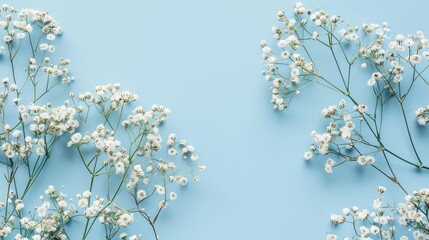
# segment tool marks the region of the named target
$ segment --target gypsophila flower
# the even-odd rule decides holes
[[[308,151],[304,153],[304,158],[305,160],[309,160],[313,157],[313,153]]]
[[[174,192],[170,192],[169,197],[170,200],[173,201],[177,199],[177,194]]]
[[[330,233],[326,235],[326,240],[337,240],[337,236],[333,234],[330,234]]]
[[[143,190],[139,190],[138,192],[137,190],[136,196],[138,200],[144,200],[142,199],[146,198],[146,192]]]
[[[167,208],[168,204],[165,200],[162,200],[159,204],[159,208],[162,209],[163,209]]]
[[[165,193],[165,188],[163,186],[159,185],[155,185],[156,192],[160,195],[164,195]]]
[[[423,126],[426,125],[427,122],[429,122],[429,104],[428,106],[420,108],[415,111],[415,114],[417,118],[418,124]]]
[[[335,161],[329,158],[326,162],[325,165],[325,169],[326,173],[332,173],[333,171],[333,167],[335,163]]]
[[[366,113],[368,111],[368,107],[366,105],[362,104],[359,105],[355,108],[361,113]]]

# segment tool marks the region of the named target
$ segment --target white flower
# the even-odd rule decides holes
[[[383,193],[386,191],[386,188],[382,186],[379,186],[377,190],[378,192]]]
[[[30,220],[28,217],[24,217],[20,219],[20,223],[23,224],[27,224]]]
[[[21,211],[24,207],[25,206],[23,202],[21,201],[23,200],[17,199],[15,201],[15,208],[17,211]]]
[[[277,45],[278,45],[279,48],[283,48],[287,46],[288,44],[287,40],[283,39],[284,40],[280,40]]]
[[[374,86],[376,84],[376,80],[374,78],[370,78],[367,83],[368,86]]]
[[[144,200],[142,199],[146,198],[146,191],[142,190],[138,190],[136,194],[137,199],[140,200]]]
[[[286,51],[282,51],[281,56],[282,58],[286,59],[290,57],[291,56],[289,52],[285,50]],[[429,60],[429,57],[428,58]]]
[[[362,220],[367,219],[369,214],[367,213],[369,213],[368,210],[364,209],[366,210],[356,212],[356,217],[360,220]]]
[[[115,165],[115,172],[117,175],[121,175],[125,173],[125,166],[123,162],[117,162]]]
[[[199,156],[196,154],[191,154],[190,159],[193,161],[195,161],[199,159]]]
[[[51,196],[55,195],[56,194],[56,190],[54,186],[53,185],[49,185],[45,191],[45,194]]]
[[[133,214],[130,214],[126,212],[120,215],[118,220],[117,221],[117,225],[120,227],[125,227],[132,223],[134,220]]]
[[[403,76],[399,74],[398,74],[394,76],[393,81],[394,83],[398,83],[402,81],[403,80]]]
[[[315,30],[312,34],[312,39],[317,39],[319,37],[319,33],[316,31]]]
[[[62,208],[66,208],[68,204],[67,203],[66,201],[62,200],[61,200],[57,202],[58,206],[58,207]]]
[[[367,106],[363,104],[361,104],[357,106],[357,110],[361,113],[366,113],[368,110]]]
[[[414,45],[414,41],[412,39],[408,38],[404,40],[404,45],[408,47],[410,47]]]
[[[83,198],[81,199],[79,199],[78,204],[78,205],[80,208],[84,208],[84,207],[88,206],[88,200]]]
[[[168,153],[169,155],[174,156],[178,154],[176,149],[172,148],[170,148],[169,150],[168,148]]]
[[[304,158],[305,160],[309,160],[313,157],[313,153],[308,151],[304,153]]]
[[[343,207],[342,212],[345,216],[348,216],[350,213],[350,209],[348,208],[344,208]]]
[[[268,54],[269,53],[271,52],[271,48],[267,46],[263,47],[262,50],[263,52]]]
[[[357,159],[358,164],[362,166],[366,164],[367,162],[367,158],[364,156],[359,156]]]
[[[164,195],[165,193],[165,188],[163,186],[159,185],[155,185],[156,192],[160,195]]]
[[[39,47],[41,51],[45,51],[48,50],[49,46],[48,44],[44,43],[42,43],[42,45],[41,43]]]
[[[84,214],[87,218],[91,218],[94,217],[97,213],[97,211],[93,208],[95,207],[90,206],[92,207],[88,207],[84,212]]]
[[[89,198],[91,196],[91,192],[87,190],[88,191],[85,191],[82,193],[82,197],[85,198]]]
[[[7,158],[13,158],[15,156],[15,152],[11,149],[8,150],[7,149],[5,153]]]
[[[395,40],[399,42],[404,40],[405,38],[405,36],[401,34],[398,34],[395,36]]]
[[[206,168],[206,166],[204,165],[199,165],[198,168],[199,171],[204,171]]]
[[[25,38],[25,33],[24,33],[20,32],[22,33],[17,33],[16,36],[16,38],[20,40]]]
[[[47,40],[51,41],[55,40],[55,35],[53,34],[47,34],[46,37]]]
[[[183,186],[186,186],[188,182],[188,179],[186,177],[182,176],[176,176],[175,179],[176,182]]]
[[[6,44],[10,44],[8,43],[12,42],[13,38],[9,35],[5,35],[3,38],[3,39]]]
[[[420,63],[421,59],[421,56],[417,54],[412,54],[414,55],[409,56],[409,60],[412,64],[416,64]]]
[[[380,232],[380,228],[374,225],[373,224],[370,228],[370,232],[374,235],[378,235]]]
[[[14,130],[12,133],[12,135],[15,139],[16,138],[20,137],[22,132],[18,130]]]
[[[326,173],[332,173],[333,171],[333,167],[335,163],[335,161],[333,159],[329,158],[326,161],[325,165],[325,169]]]
[[[177,194],[174,192],[170,192],[169,197],[171,201],[173,201],[177,199]]]
[[[140,239],[136,236],[138,235],[132,235],[132,236],[127,239],[130,240],[137,240]]]
[[[146,185],[150,184],[151,180],[150,182],[150,178],[146,177],[145,178],[144,177],[142,181],[144,185]]]
[[[56,49],[55,48],[53,45],[49,45],[48,47],[48,51],[51,53],[54,53]]]
[[[337,240],[337,236],[333,234],[328,233],[326,236],[326,240]]]
[[[372,156],[366,156],[367,165],[368,164],[373,164],[375,162],[375,158]]]
[[[168,204],[165,200],[161,200],[163,201],[160,201],[159,206],[159,208],[163,209],[167,208]]]
[[[374,209],[379,209],[381,206],[381,202],[382,204],[381,199],[382,198],[378,197],[374,199],[373,206]]]

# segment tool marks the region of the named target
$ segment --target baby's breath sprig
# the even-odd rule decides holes
[[[411,239],[420,240],[429,239],[429,216],[428,212],[429,202],[429,189],[422,189],[418,191],[414,191],[412,195],[405,195],[405,202],[394,205],[384,204],[383,201],[386,188],[379,185],[378,190],[379,194],[376,196],[370,209],[360,209],[356,205],[349,208],[343,208],[341,214],[331,214],[331,221],[333,225],[351,225],[354,232],[352,236],[340,238],[345,240],[360,239],[376,239],[387,240],[392,239],[407,240]],[[333,233],[328,233],[325,240],[338,240],[337,235]]]
[[[70,93],[70,98],[58,107],[48,102],[51,91],[61,84],[67,85],[74,80],[69,71],[70,59],[61,59],[55,64],[51,58],[56,51],[53,43],[62,30],[57,23],[48,13],[31,9],[17,10],[9,5],[2,5],[0,12],[0,27],[4,32],[4,45],[0,45],[0,52],[4,52],[6,64],[10,67],[10,74],[3,77],[0,88],[0,143],[2,156],[0,168],[6,177],[1,184],[5,197],[0,199],[0,239],[30,240],[69,239],[75,238],[94,239],[93,230],[98,227],[104,228],[105,232],[103,239],[119,239],[136,240],[141,239],[141,233],[128,236],[127,227],[136,222],[147,222],[152,228],[154,239],[158,239],[156,225],[169,203],[177,199],[176,189],[188,185],[189,179],[200,181],[199,172],[204,171],[205,166],[198,163],[199,157],[195,152],[195,148],[184,140],[178,139],[174,133],[165,136],[160,128],[171,111],[167,108],[156,104],[148,109],[138,106],[130,111],[129,106],[138,99],[137,95],[130,92],[121,90],[120,84],[110,84],[95,87],[95,93],[89,92],[78,94]],[[31,211],[25,200],[34,197],[32,191],[52,154],[53,149],[65,134],[69,139],[67,143],[68,151],[75,150],[85,172],[78,176],[83,179],[87,173],[88,184],[74,199],[68,198],[66,194],[58,191],[54,185],[49,185],[39,198],[43,202]],[[70,224],[79,224],[74,219],[83,219],[84,224],[72,233],[68,228]],[[22,65],[21,58],[25,59],[25,76],[21,77],[17,67]],[[119,201],[127,197],[129,201]]]
[[[355,206],[343,209],[342,214],[333,214],[330,219],[334,225],[352,224],[352,237],[341,238],[346,240],[357,239],[429,239],[428,214],[429,192],[426,188],[409,195],[395,173],[392,161],[398,161],[412,167],[426,171],[429,167],[423,160],[422,153],[416,146],[410,126],[411,122],[404,104],[413,98],[413,90],[419,81],[427,85],[426,72],[429,67],[429,41],[422,31],[407,35],[398,34],[391,39],[389,25],[385,22],[381,24],[364,24],[360,27],[352,27],[345,25],[339,16],[328,14],[324,9],[311,10],[298,1],[293,8],[293,16],[288,17],[284,11],[278,11],[277,18],[281,25],[272,28],[276,47],[265,40],[261,43],[263,59],[265,63],[264,75],[266,80],[271,83],[272,101],[274,110],[283,110],[289,107],[293,99],[311,85],[320,85],[334,91],[343,99],[339,103],[322,109],[322,114],[329,122],[323,131],[312,130],[313,141],[308,152],[304,152],[304,159],[308,160],[318,157],[325,158],[325,172],[332,173],[335,167],[345,164],[357,164],[361,166],[370,166],[396,184],[407,194],[405,203],[397,205],[383,205],[382,201],[385,188],[379,187],[379,195],[375,198],[372,211],[367,209],[361,210]],[[403,124],[414,160],[403,157],[385,141],[385,111],[396,111],[398,118],[395,122]],[[359,71],[369,71],[370,77],[363,82],[373,95],[372,100],[366,96],[365,101],[360,101],[356,85],[362,83]],[[429,120],[429,106],[416,109],[415,114],[418,124],[425,125]],[[335,71],[337,81],[331,79],[320,66],[329,57],[332,61],[332,67]],[[337,235],[328,232],[325,240],[337,240]],[[326,54],[320,60],[320,53],[324,49]]]
[[[278,11],[277,18],[281,25],[272,28],[277,45],[272,47],[266,40],[261,43],[263,59],[265,63],[264,77],[271,85],[273,109],[282,110],[288,108],[295,96],[311,85],[321,85],[336,92],[342,100],[339,104],[328,107],[322,110],[323,117],[331,120],[324,132],[313,131],[311,134],[314,140],[304,158],[308,160],[317,155],[332,156],[327,158],[325,166],[326,172],[331,173],[336,166],[355,162],[362,166],[369,165],[407,192],[401,184],[392,165],[392,161],[399,161],[418,169],[429,170],[429,166],[425,164],[416,146],[410,128],[410,122],[404,103],[412,96],[411,92],[417,80],[429,84],[424,74],[429,67],[429,41],[421,31],[406,36],[399,34],[392,39],[389,38],[390,28],[387,23],[377,24],[363,24],[361,28],[345,25],[339,16],[328,14],[324,9],[311,10],[299,2],[294,5],[292,17],[288,17],[284,11]],[[409,145],[414,155],[415,160],[402,157],[383,140],[384,118],[387,103],[393,106],[389,110],[397,111],[408,137]],[[369,70],[371,77],[365,81],[374,97],[372,105],[367,99],[363,102],[359,100],[357,93],[352,86],[359,83],[353,82],[358,68]],[[331,59],[339,81],[331,80],[320,67],[320,56],[316,53],[323,49]],[[427,108],[421,108],[416,111],[418,122],[423,126],[427,121]],[[345,105],[346,101],[352,104],[352,109],[346,109]]]
[[[51,58],[55,59],[55,50],[54,41],[62,32],[61,28],[53,17],[46,12],[32,9],[24,9],[18,10],[9,5],[3,4],[0,10],[0,29],[3,37],[0,46],[0,53],[4,56],[1,64],[5,65],[0,88],[0,141],[2,156],[1,161],[1,169],[4,174],[1,184],[2,190],[5,194],[4,198],[0,198],[0,239],[5,239],[15,233],[15,239],[26,239],[31,235],[36,239],[44,239],[62,236],[65,224],[71,217],[74,211],[65,208],[64,195],[50,195],[50,202],[46,202],[40,207],[38,212],[26,214],[24,201],[28,198],[28,194],[38,179],[51,156],[52,151],[60,138],[66,133],[72,133],[80,125],[74,118],[76,111],[65,104],[61,106],[54,106],[47,101],[47,94],[57,86],[62,84],[67,85],[75,79],[70,74],[68,67],[70,60],[62,59],[57,63],[52,63]],[[25,72],[18,71],[23,65]]]
[[[178,140],[176,134],[172,133],[164,137],[159,129],[171,111],[164,106],[154,105],[148,110],[141,106],[137,106],[128,114],[128,105],[137,100],[138,96],[130,92],[121,90],[120,84],[109,84],[95,87],[95,93],[87,92],[80,94],[70,93],[71,97],[81,123],[85,132],[76,132],[71,136],[68,146],[76,149],[87,172],[90,177],[90,183],[86,194],[78,196],[80,208],[84,209],[84,214],[86,221],[82,239],[89,239],[91,230],[98,221],[106,228],[106,239],[112,239],[126,227],[133,222],[137,214],[150,225],[153,231],[154,238],[158,239],[155,225],[160,215],[167,208],[168,203],[177,199],[177,194],[174,190],[172,183],[182,187],[188,185],[189,174],[197,183],[200,179],[198,172],[204,171],[205,166],[197,163],[199,157],[195,152],[195,148],[184,140]],[[116,202],[117,197],[128,192],[135,206],[127,211]],[[107,183],[106,192],[97,194],[94,200],[92,196],[95,181]],[[90,130],[89,125],[94,123],[93,118],[102,120],[95,130]],[[157,206],[153,207],[153,201],[157,201]],[[125,134],[126,138],[120,138],[121,134]],[[127,234],[123,233],[121,237],[126,238]]]

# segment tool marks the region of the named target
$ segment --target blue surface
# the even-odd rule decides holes
[[[160,239],[201,239],[208,240],[231,239],[324,239],[325,233],[332,230],[329,220],[330,214],[355,204],[370,208],[377,186],[383,185],[392,190],[387,195],[390,199],[402,200],[401,192],[373,170],[347,166],[338,169],[331,175],[324,174],[322,161],[306,162],[301,158],[311,140],[309,132],[316,128],[321,129],[324,123],[320,113],[321,108],[335,103],[341,98],[323,90],[311,89],[301,94],[292,108],[284,112],[275,112],[271,109],[269,85],[263,80],[259,41],[271,38],[271,26],[276,24],[276,12],[281,9],[290,10],[294,2],[273,0],[257,1],[238,0],[234,1],[219,0],[215,1],[190,0],[178,1],[67,1],[41,0],[35,1],[9,1],[16,8],[30,7],[49,11],[65,30],[57,45],[57,52],[72,60],[72,68],[76,81],[71,88],[77,92],[90,90],[93,86],[110,82],[121,82],[125,89],[131,89],[140,96],[139,104],[149,106],[154,103],[165,105],[173,110],[167,126],[196,146],[202,160],[208,167],[200,183],[190,185],[161,217],[158,227]],[[320,6],[337,15],[354,25],[360,25],[364,22],[389,22],[393,32],[413,33],[417,30],[429,31],[425,18],[429,3],[416,0],[407,1],[410,10],[398,11],[398,5],[389,1],[362,1],[356,2],[323,0],[304,2],[313,8]],[[79,177],[80,163],[74,159],[57,159],[49,164],[39,182],[40,191],[53,182],[58,186],[65,185],[65,191],[74,194],[84,189],[88,181]],[[405,168],[398,171],[409,189],[419,189],[429,178],[420,174],[416,179],[414,170]],[[414,111],[414,107],[429,104],[429,96],[423,96],[420,102],[411,102],[410,115]],[[425,134],[421,134],[419,149],[424,149],[423,138]],[[401,150],[402,146],[393,139],[390,143]],[[58,169],[69,173],[60,175]],[[153,239],[148,231],[146,239]],[[408,153],[410,149],[404,148],[403,152]]]

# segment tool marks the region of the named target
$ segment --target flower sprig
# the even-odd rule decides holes
[[[343,225],[348,224],[353,226],[354,236],[341,238],[346,240],[357,239],[383,239],[387,240],[392,239],[409,240],[407,239],[423,240],[429,238],[428,212],[429,200],[429,189],[422,189],[418,191],[414,191],[412,195],[405,196],[405,202],[394,205],[384,204],[383,202],[385,187],[380,186],[378,189],[379,195],[373,200],[372,210],[366,209],[361,210],[356,206],[349,208],[344,208],[341,214],[331,214],[331,222],[335,225]],[[337,234],[329,233],[325,236],[327,240],[337,240]],[[398,231],[398,227],[400,230],[404,229],[406,231]]]
[[[158,239],[155,225],[161,212],[167,208],[169,202],[177,199],[177,194],[171,185],[175,184],[182,187],[188,184],[188,174],[197,182],[201,179],[196,172],[204,171],[206,166],[196,163],[199,157],[195,152],[195,148],[184,140],[178,140],[175,133],[168,134],[166,138],[162,136],[159,128],[171,112],[168,108],[158,105],[154,105],[148,110],[141,106],[135,107],[130,114],[126,114],[128,105],[137,100],[139,96],[127,91],[121,91],[120,84],[109,84],[95,87],[95,93],[87,92],[80,94],[71,93],[72,101],[84,129],[88,129],[85,133],[77,132],[72,135],[67,145],[76,149],[90,178],[87,197],[80,198],[80,206],[85,208],[84,214],[87,219],[82,238],[87,239],[90,231],[97,221],[106,227],[106,239],[111,239],[120,231],[131,223],[136,213],[151,226],[155,239]],[[124,192],[124,187],[131,194],[135,207],[127,210],[114,201]],[[108,186],[105,193],[105,197],[93,199],[90,193],[94,192],[94,184],[95,180],[107,182]],[[158,199],[157,210],[152,214],[148,213],[153,208],[148,205],[149,199]],[[93,130],[89,130],[89,125],[93,123],[94,117],[102,122]],[[125,135],[125,138],[120,138],[121,134]],[[120,219],[119,223],[113,219]]]
[[[26,239],[25,234],[31,234],[40,239],[40,233],[50,231],[46,236],[53,236],[54,232],[61,233],[60,215],[63,222],[68,221],[68,217],[71,212],[62,211],[57,205],[53,208],[45,204],[46,214],[26,216],[24,207],[28,194],[44,169],[59,138],[65,133],[72,133],[80,125],[74,118],[75,110],[65,105],[57,107],[46,101],[48,93],[61,83],[67,85],[75,79],[70,74],[69,66],[70,60],[62,58],[58,63],[52,63],[51,58],[56,59],[54,41],[62,32],[61,28],[53,17],[46,12],[32,9],[17,10],[11,6],[4,4],[0,10],[0,31],[2,35],[2,44],[0,44],[0,52],[3,56],[2,64],[5,70],[3,74],[0,86],[0,141],[2,157],[0,161],[4,177],[1,183],[4,198],[0,198],[0,239],[4,239],[10,235],[17,233],[15,239]],[[24,65],[25,74],[17,70]],[[62,199],[62,196],[56,196],[54,200]],[[44,207],[39,207],[40,211]]]
[[[409,35],[399,34],[392,37],[389,24],[364,23],[360,28],[345,24],[339,16],[330,14],[323,9],[311,10],[299,2],[294,5],[290,18],[284,10],[277,13],[278,26],[272,27],[274,42],[268,41],[261,41],[262,57],[265,64],[264,77],[271,85],[271,101],[275,110],[286,110],[291,104],[293,99],[312,85],[318,85],[329,89],[338,94],[339,103],[322,109],[321,114],[328,122],[324,130],[310,132],[313,139],[309,151],[304,153],[304,159],[321,158],[325,160],[325,172],[332,173],[334,168],[344,164],[356,164],[373,168],[395,184],[407,194],[406,202],[398,205],[383,205],[382,200],[385,187],[378,188],[380,194],[374,201],[373,210],[361,210],[357,207],[345,208],[341,214],[332,214],[331,219],[334,225],[351,224],[354,235],[343,239],[398,239],[429,239],[427,189],[423,189],[410,195],[397,177],[393,162],[400,162],[411,167],[427,171],[429,167],[423,160],[423,152],[417,148],[410,125],[414,122],[424,126],[428,121],[428,107],[422,107],[414,111],[416,116],[410,116],[406,103],[415,98],[413,92],[419,81],[422,86],[429,85],[426,75],[429,64],[429,40],[421,30]],[[413,157],[404,157],[386,141],[386,120],[385,114],[388,110],[396,113],[396,130],[399,123],[407,136],[409,149]],[[360,100],[362,88],[356,88],[357,84],[367,88],[372,97]],[[328,59],[333,63],[327,72],[322,66]],[[330,233],[326,235],[326,240],[337,240],[337,235]],[[397,226],[406,232],[409,228],[413,233],[409,236],[397,230]],[[410,121],[411,117],[416,117],[416,121]]]
[[[363,24],[361,28],[345,25],[339,16],[328,14],[324,9],[311,10],[298,1],[293,8],[293,17],[288,17],[284,11],[278,11],[277,18],[281,26],[272,27],[276,44],[272,47],[266,40],[261,43],[263,59],[265,63],[264,75],[266,80],[271,83],[272,101],[274,109],[283,110],[289,107],[293,99],[310,85],[319,85],[337,92],[340,99],[345,98],[340,103],[323,109],[321,114],[331,121],[324,133],[312,131],[314,142],[303,156],[307,160],[317,155],[333,156],[326,159],[325,170],[330,173],[335,166],[350,162],[357,162],[361,165],[369,165],[392,181],[405,191],[399,180],[391,163],[393,161],[399,161],[419,169],[428,170],[414,142],[414,137],[410,129],[410,120],[404,104],[412,95],[412,90],[416,82],[420,81],[429,84],[424,74],[429,67],[429,41],[421,30],[409,35],[398,34],[392,40],[389,35],[391,31],[388,23],[376,24]],[[407,159],[396,152],[383,140],[384,118],[387,104],[394,106],[388,111],[397,111],[408,136],[409,145],[416,159]],[[370,76],[365,82],[374,97],[372,104],[367,97],[364,102],[357,99],[359,95],[352,86],[362,83],[358,71],[369,71]],[[321,61],[317,51],[326,50],[327,56],[331,59],[339,81],[331,80],[319,66]],[[425,107],[416,111],[418,122],[423,126],[427,120]],[[343,106],[347,100],[354,108],[347,111]],[[353,81],[357,74],[360,81]],[[337,159],[341,160],[338,164],[334,163]]]
[[[0,45],[0,53],[3,52],[5,62],[1,62],[9,67],[8,75],[1,76],[0,91],[0,147],[2,155],[0,168],[4,174],[1,192],[5,194],[0,200],[0,239],[32,240],[57,239],[73,239],[77,236],[83,239],[93,239],[93,228],[105,228],[105,239],[118,239],[141,240],[141,233],[128,236],[127,229],[131,224],[146,222],[152,227],[154,239],[158,239],[155,225],[168,204],[178,198],[176,189],[188,185],[189,179],[200,181],[199,173],[205,169],[204,165],[198,163],[199,158],[194,147],[174,134],[164,135],[160,128],[171,111],[164,106],[154,105],[149,109],[139,106],[130,109],[130,105],[138,100],[137,94],[121,90],[120,84],[109,84],[95,87],[95,92],[73,93],[59,106],[50,103],[51,93],[57,86],[70,84],[74,79],[69,70],[70,60],[56,57],[55,41],[62,31],[55,19],[46,12],[30,9],[18,10],[8,5],[2,5],[0,12],[0,30],[3,34],[4,45]],[[72,199],[65,193],[58,191],[54,184],[47,187],[44,195],[38,197],[42,203],[33,208],[29,205],[35,202],[33,189],[52,155],[54,148],[63,143],[62,138],[69,138],[63,147],[69,152],[74,150],[84,172],[80,177],[85,180],[85,172],[89,183]],[[69,225],[79,223],[78,219],[85,221],[77,232],[70,233]],[[73,160],[69,155],[58,160]],[[24,74],[17,70],[24,65]],[[130,200],[125,202],[118,198]]]

